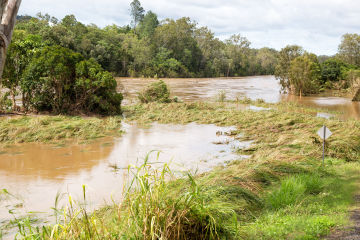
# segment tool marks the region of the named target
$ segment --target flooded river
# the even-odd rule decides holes
[[[257,76],[253,77],[233,78],[176,79],[163,79],[170,86],[173,96],[178,96],[181,100],[186,101],[213,100],[220,90],[225,90],[228,99],[234,99],[238,97],[247,97],[254,100],[261,98],[267,102],[275,103],[282,101],[288,101],[297,102],[304,105],[317,108],[323,108],[329,110],[342,112],[343,118],[351,118],[360,119],[360,102],[352,102],[350,98],[338,97],[334,97],[329,93],[319,95],[300,98],[297,96],[282,94],[280,92],[281,87],[274,76]],[[147,79],[117,78],[118,82],[122,84],[127,96],[125,103],[126,105],[136,98],[136,93],[138,92],[150,82],[156,80]]]
[[[0,201],[0,222],[11,219],[8,210],[15,210],[18,216],[30,212],[37,212],[37,216],[47,218],[51,213],[50,208],[55,206],[55,197],[57,193],[69,193],[76,199],[81,199],[82,185],[86,184],[88,191],[88,200],[92,209],[97,208],[107,202],[111,204],[111,195],[115,198],[120,197],[127,174],[127,168],[129,164],[137,165],[142,163],[145,156],[151,151],[161,151],[160,158],[156,161],[156,153],[153,154],[152,161],[170,163],[171,168],[179,172],[183,171],[200,172],[207,171],[215,166],[222,165],[229,161],[245,158],[247,157],[233,154],[234,148],[241,148],[249,146],[252,142],[241,142],[236,140],[234,136],[231,137],[225,134],[234,128],[226,127],[218,127],[214,125],[200,125],[196,124],[180,125],[166,125],[154,124],[146,129],[135,125],[122,124],[125,133],[122,137],[113,139],[109,138],[93,144],[81,145],[72,145],[61,147],[37,144],[23,144],[4,149],[0,156],[0,189],[7,189],[13,196],[5,201]]]

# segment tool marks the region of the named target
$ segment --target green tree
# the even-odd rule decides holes
[[[123,95],[116,93],[116,81],[110,73],[103,70],[101,66],[92,59],[88,60],[84,60],[80,54],[60,46],[47,46],[37,53],[24,72],[24,87],[28,93],[31,107],[39,111],[48,111],[56,113],[63,113],[84,111],[87,113],[91,112],[105,114],[120,113],[120,106]]]
[[[342,40],[340,45],[339,46],[339,55],[341,59],[347,63],[360,67],[360,35],[356,34],[346,34],[342,36]]]
[[[176,59],[171,57],[172,53],[171,51],[165,48],[160,48],[158,52],[152,62],[153,75],[155,75],[158,77],[170,77],[187,76],[188,74],[186,67],[182,65],[182,63],[177,60]]]
[[[82,59],[81,55],[70,50],[59,46],[44,47],[31,62],[26,69],[24,78],[26,83],[26,89],[30,97],[31,105],[38,110],[45,110],[57,113],[64,113],[71,109],[70,107],[73,102],[74,93],[72,87],[73,83],[72,82],[75,77],[75,66]]]
[[[165,48],[171,51],[171,57],[177,60],[191,72],[194,73],[199,71],[200,64],[201,60],[201,52],[196,41],[194,37],[195,34],[196,24],[188,18],[181,18],[175,21],[171,19],[166,19],[163,24],[156,28],[154,39],[157,49]]]
[[[14,33],[12,42],[9,47],[3,77],[1,81],[2,85],[10,90],[10,94],[12,101],[12,106],[15,111],[16,107],[16,103],[15,99],[17,94],[18,87],[22,85],[22,80],[25,69],[31,60],[33,55],[43,46],[41,37],[38,35],[27,35],[25,31],[21,30],[15,30]],[[25,110],[27,106],[26,101],[26,94],[22,91],[22,103]]]
[[[278,58],[278,53],[275,49],[267,48],[262,48],[256,51],[256,53],[255,60],[252,62],[258,63],[260,67],[259,71],[256,72],[259,73],[267,75],[272,75],[275,73],[275,69],[277,64]]]
[[[331,58],[322,63],[322,78],[323,82],[332,81],[332,82],[341,80],[341,72],[342,66],[346,65],[341,61],[335,58]]]
[[[201,52],[201,60],[199,69],[201,76],[206,77],[218,76],[225,75],[224,67],[222,63],[223,63],[223,59],[226,59],[225,52],[225,44],[218,39],[214,37],[214,33],[206,27],[202,27],[195,30],[195,38],[197,42],[199,48]]]
[[[87,112],[91,112],[103,114],[119,114],[121,111],[121,102],[123,98],[121,94],[116,92],[116,88],[117,84],[113,76],[108,72],[104,71],[100,65],[93,59],[82,61],[76,64],[76,80],[74,88],[75,88],[76,100],[76,108],[84,110]]]
[[[150,47],[149,39],[146,38],[142,39],[138,39],[137,35],[133,34],[127,34],[123,36],[122,47],[123,51],[129,56],[130,56],[132,60],[128,67],[130,76],[135,76],[138,74],[136,73],[141,73],[147,69],[148,68],[152,58],[152,51]]]
[[[158,27],[159,23],[158,19],[156,14],[151,11],[148,11],[147,13],[139,24],[138,29],[138,33],[139,33],[141,38],[145,38],[146,37],[151,39],[153,36],[155,32],[155,29]]]
[[[320,65],[315,54],[305,54],[298,57],[291,61],[289,72],[289,76],[290,88],[292,93],[300,95],[300,96],[313,93],[317,93],[319,91],[319,87],[321,78],[321,70]]]
[[[302,47],[295,45],[289,45],[279,51],[278,63],[275,69],[275,76],[280,82],[283,91],[287,91],[290,90],[291,84],[289,77],[289,75],[291,63],[294,59],[302,55],[303,51]]]
[[[226,76],[230,76],[231,75],[233,76],[246,75],[244,74],[247,68],[248,60],[248,56],[250,48],[249,48],[251,43],[249,42],[247,38],[244,37],[239,34],[235,35],[233,35],[228,39],[224,42],[226,42],[226,53],[228,57],[228,68]]]
[[[134,30],[137,27],[138,23],[142,21],[144,17],[144,13],[145,11],[141,5],[140,1],[138,0],[133,0],[130,4],[130,11],[132,18],[132,25]]]

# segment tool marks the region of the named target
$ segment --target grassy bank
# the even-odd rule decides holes
[[[0,117],[0,145],[9,144],[31,142],[50,143],[68,140],[74,140],[85,141],[109,135],[116,135],[121,134],[121,117],[111,117],[105,118],[87,117],[85,118],[81,117],[59,116],[26,116],[22,117],[14,117],[10,118],[4,117]]]
[[[318,239],[326,234],[333,228],[348,224],[348,211],[353,201],[353,196],[358,187],[360,167],[360,122],[353,120],[323,119],[312,116],[315,110],[290,104],[268,104],[257,102],[258,106],[271,107],[269,111],[238,110],[237,103],[179,103],[134,105],[124,109],[128,120],[146,124],[156,121],[163,123],[178,123],[183,124],[191,122],[232,126],[236,126],[237,130],[231,134],[242,140],[254,140],[253,145],[246,149],[238,149],[238,153],[252,155],[248,160],[236,161],[205,174],[174,179],[166,165],[162,170],[152,169],[150,164],[145,164],[137,169],[133,169],[134,181],[131,190],[126,193],[123,203],[105,207],[93,213],[88,213],[83,204],[76,205],[71,199],[67,209],[62,212],[63,219],[57,225],[37,228],[25,223],[19,224],[20,235],[30,239],[159,239]],[[324,124],[329,127],[333,133],[327,144],[328,157],[324,168],[321,164],[321,155],[322,147],[316,132]]]

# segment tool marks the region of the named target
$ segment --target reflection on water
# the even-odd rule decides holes
[[[274,76],[257,76],[253,77],[231,78],[186,79],[164,79],[165,82],[168,83],[171,88],[173,96],[177,96],[184,101],[213,100],[220,90],[225,90],[227,94],[227,99],[234,99],[237,97],[243,97],[245,96],[253,100],[260,99],[273,103],[283,101],[288,101],[297,102],[304,105],[317,108],[324,108],[333,111],[343,112],[343,118],[351,118],[360,119],[360,103],[356,102],[352,102],[350,98],[336,97],[332,97],[328,95],[323,95],[298,98],[298,96],[290,95],[285,95],[280,93],[281,88]],[[139,91],[149,83],[156,80],[146,79],[118,78],[118,81],[123,85],[124,89],[127,94],[125,104],[130,102],[136,97],[136,93]]]
[[[233,153],[233,147],[240,148],[249,146],[252,142],[241,142],[225,134],[218,134],[232,131],[234,128],[224,127],[218,127],[214,125],[199,125],[195,124],[181,125],[166,125],[154,124],[148,128],[144,128],[134,125],[124,125],[125,134],[121,138],[115,139],[106,139],[94,144],[58,147],[36,144],[24,144],[5,149],[0,155],[0,189],[6,189],[18,197],[19,201],[0,201],[0,221],[11,218],[7,210],[20,202],[25,203],[16,211],[23,214],[30,211],[45,212],[47,216],[50,208],[54,206],[55,196],[58,191],[70,193],[76,198],[81,199],[82,184],[86,184],[88,188],[88,194],[92,209],[98,207],[106,201],[110,202],[111,192],[115,198],[120,197],[126,175],[125,170],[116,171],[110,166],[116,166],[116,169],[126,168],[130,164],[136,164],[137,158],[140,163],[143,157],[152,150],[162,150],[159,161],[164,162],[172,161],[171,167],[176,170],[206,171],[224,162],[243,158]]]

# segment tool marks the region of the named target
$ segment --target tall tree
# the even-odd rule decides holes
[[[201,58],[201,52],[199,48],[195,38],[196,23],[192,22],[189,18],[181,18],[175,21],[171,19],[166,19],[163,24],[156,28],[154,37],[154,41],[158,49],[165,48],[171,51],[172,53],[170,57],[175,59],[181,62],[189,71],[194,73],[198,71],[199,69]]]
[[[298,57],[291,61],[289,72],[289,78],[290,86],[292,93],[300,95],[300,96],[313,93],[318,93],[321,76],[321,70],[320,65],[317,59],[316,55],[307,53],[303,55]]]
[[[143,19],[139,24],[139,28],[138,32],[139,32],[141,38],[148,37],[148,38],[152,38],[154,34],[155,30],[158,26],[159,25],[159,21],[156,14],[151,11],[148,11],[146,15],[145,15]]]
[[[347,34],[343,35],[341,44],[339,46],[339,54],[342,60],[343,60],[348,63],[353,65],[360,66],[360,35],[356,34]]]
[[[138,0],[133,0],[130,4],[131,9],[130,10],[132,18],[132,24],[134,29],[136,28],[139,22],[143,20],[145,11],[141,5],[140,1]]]
[[[302,55],[303,51],[302,47],[295,45],[289,45],[279,51],[278,65],[276,66],[275,73],[276,78],[279,80],[283,90],[285,91],[290,90],[291,84],[289,80],[289,73],[291,62],[296,58]]]
[[[250,45],[251,44],[246,37],[244,37],[239,34],[235,34],[225,41],[226,43],[226,52],[229,59],[228,61],[228,65],[227,76],[234,75],[245,75],[244,72],[246,68],[247,62],[247,57],[249,53]]]

